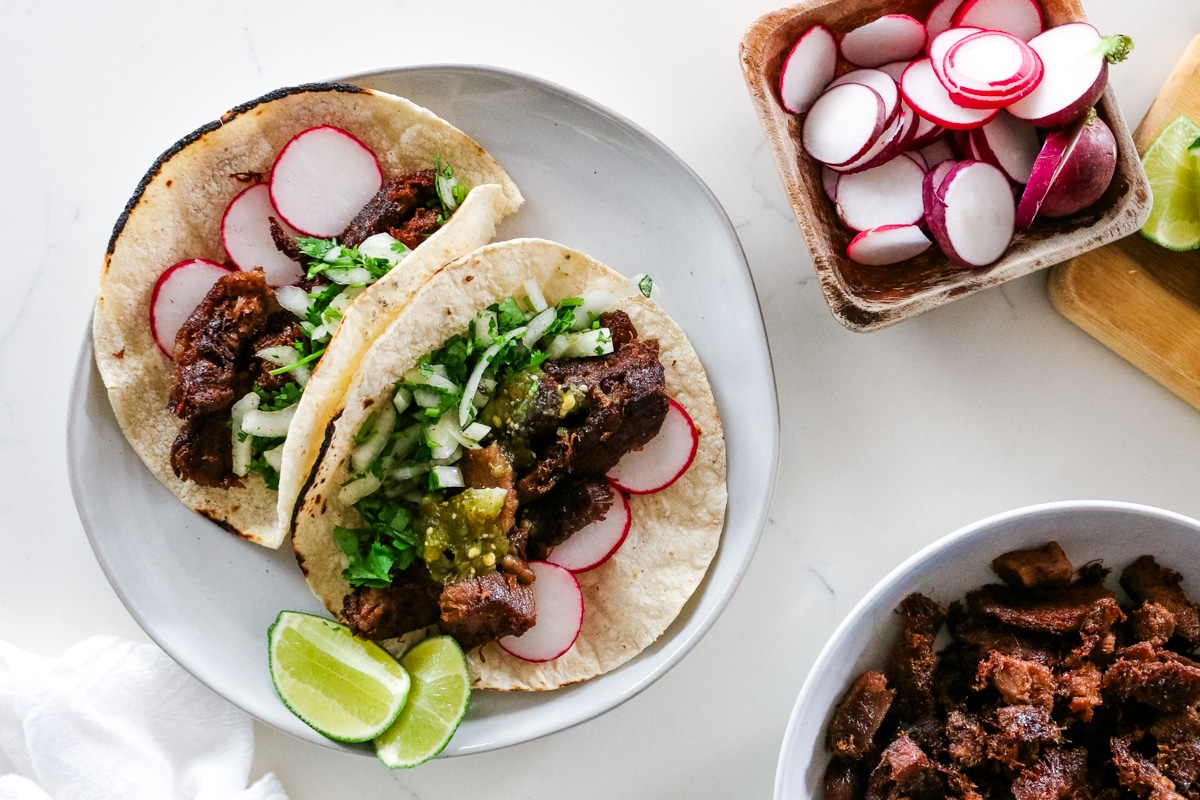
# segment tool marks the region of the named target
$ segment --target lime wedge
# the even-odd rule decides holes
[[[467,709],[470,692],[470,677],[462,650],[455,640],[446,635],[424,639],[401,658],[401,663],[411,676],[413,685],[408,701],[396,722],[375,740],[376,753],[381,761],[390,768],[409,768],[428,761],[444,749],[457,729]]]
[[[1185,116],[1179,116],[1168,125],[1149,147],[1141,160],[1151,186],[1153,202],[1151,213],[1141,232],[1145,237],[1162,246],[1174,250],[1189,250],[1200,247],[1200,173],[1188,147],[1200,137],[1200,127]]]
[[[269,630],[269,663],[272,680],[282,701],[300,719],[325,736],[341,742],[363,742],[378,736],[396,720],[409,695],[410,678],[393,656],[376,644],[356,638],[347,628],[323,617],[292,611],[282,611]]]

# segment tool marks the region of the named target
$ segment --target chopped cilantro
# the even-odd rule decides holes
[[[653,280],[649,275],[645,275],[638,283],[638,289],[645,297],[650,298],[653,287]]]

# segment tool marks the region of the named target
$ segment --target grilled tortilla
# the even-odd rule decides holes
[[[128,440],[152,473],[187,505],[232,532],[265,546],[278,547],[285,537],[295,501],[316,457],[324,429],[367,347],[405,307],[410,296],[445,263],[493,239],[498,222],[522,204],[520,192],[498,163],[471,139],[429,111],[399,97],[344,84],[312,84],[277,91],[237,107],[179,141],[156,161],[138,186],[115,227],[104,262],[93,322],[95,357],[119,424]],[[428,169],[439,155],[472,190],[464,202],[438,231],[352,303],[307,386],[290,429],[282,461],[278,492],[270,490],[257,472],[243,478],[244,488],[226,489],[200,486],[175,477],[168,455],[182,422],[167,409],[174,364],[156,346],[149,323],[152,290],[159,276],[173,264],[193,257],[228,263],[221,241],[221,222],[225,208],[253,176],[267,176],[277,154],[294,134],[321,124],[332,124],[356,136],[377,155],[385,181],[409,170]]]
[[[467,653],[475,688],[505,690],[545,690],[584,680],[614,669],[640,653],[666,630],[703,578],[716,551],[723,527],[727,496],[725,446],[715,402],[702,365],[683,332],[655,302],[638,296],[617,306],[629,314],[642,339],[658,338],[667,392],[688,410],[701,434],[695,461],[678,481],[659,493],[631,497],[632,523],[628,538],[612,558],[593,570],[578,575],[585,607],[582,629],[573,647],[554,661],[533,664],[510,656],[492,641]],[[296,510],[293,546],[310,587],[335,617],[343,620],[343,599],[353,589],[341,576],[348,562],[333,537],[334,526],[355,527],[361,524],[356,511],[339,503],[339,490],[347,478],[353,438],[381,398],[391,397],[392,384],[426,354],[440,347],[451,335],[464,332],[478,309],[526,293],[525,282],[533,278],[551,305],[589,290],[611,287],[623,281],[622,276],[588,256],[547,240],[527,239],[490,244],[451,263],[424,285],[366,354],[327,431],[323,455]],[[403,648],[409,636],[381,642],[395,652]]]

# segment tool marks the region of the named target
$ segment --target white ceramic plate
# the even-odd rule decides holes
[[[733,228],[716,199],[696,175],[661,143],[626,119],[570,91],[524,75],[482,67],[440,66],[388,70],[350,77],[348,81],[399,94],[433,110],[476,139],[506,167],[528,200],[526,206],[502,226],[498,239],[532,236],[554,239],[588,253],[626,274],[650,273],[662,289],[660,302],[688,333],[709,374],[727,436],[729,504],[721,546],[702,585],[667,632],[633,661],[600,678],[550,693],[475,693],[469,713],[446,752],[448,756],[490,750],[549,734],[594,717],[639,693],[678,662],[711,626],[743,576],[765,523],[778,460],[778,410],[765,333],[749,270]],[[332,748],[353,749],[324,739],[293,717],[276,697],[267,671],[266,630],[282,608],[324,613],[306,586],[288,544],[273,552],[231,536],[183,506],[149,474],[122,436],[93,363],[90,338],[84,342],[76,370],[68,430],[68,452],[74,498],[98,560],[130,612],[153,639],[200,680],[266,724]]]
[[[1153,554],[1159,563],[1184,573],[1183,589],[1193,598],[1200,597],[1200,573],[1193,567],[1200,562],[1200,522],[1175,513],[1130,503],[1096,501],[1067,501],[1027,507],[994,516],[962,528],[929,546],[892,571],[855,606],[820,653],[799,694],[788,724],[777,765],[775,800],[810,800],[823,795],[823,775],[830,759],[824,733],[834,707],[855,676],[868,669],[881,669],[900,630],[900,618],[893,612],[903,598],[914,591],[923,593],[945,606],[970,590],[998,580],[990,568],[991,560],[1005,552],[1039,546],[1052,539],[1058,542],[1075,568],[1098,558],[1114,571],[1106,583],[1123,597],[1116,582],[1121,569],[1143,554]]]

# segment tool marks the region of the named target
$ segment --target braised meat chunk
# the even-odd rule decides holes
[[[888,688],[885,676],[877,671],[867,671],[856,678],[847,693],[838,705],[827,729],[827,740],[829,748],[836,756],[853,759],[861,758],[872,749],[874,738],[891,706],[895,691]]]
[[[1174,619],[1174,634],[1193,648],[1200,644],[1200,616],[1197,605],[1188,599],[1181,588],[1182,578],[1181,573],[1158,565],[1153,556],[1145,555],[1136,560],[1123,571],[1120,578],[1121,586],[1136,600],[1157,603],[1171,613]]]
[[[422,209],[427,201],[436,200],[435,182],[436,174],[433,169],[405,173],[385,184],[351,221],[338,238],[339,243],[355,248],[371,236],[405,224],[418,208]],[[416,246],[405,242],[410,247]]]
[[[1073,572],[1072,566],[1057,542],[1050,542],[1039,548],[1005,553],[993,560],[991,565],[994,572],[1003,580],[1011,584],[1027,588],[1064,585],[1070,582]]]
[[[454,637],[466,650],[489,641],[511,635],[519,635],[533,626],[536,620],[532,588],[520,583],[516,576],[505,572],[491,572],[484,575],[460,580],[444,585],[439,600],[441,612],[440,623],[442,631]]]
[[[219,412],[190,417],[186,419],[171,447],[170,456],[171,465],[176,476],[203,486],[226,488],[242,487],[242,483],[232,472],[232,438],[228,415]]]
[[[915,592],[904,599],[896,611],[904,620],[900,638],[891,654],[887,670],[888,681],[896,688],[895,710],[901,720],[912,722],[930,714],[933,709],[933,674],[936,664],[934,641],[947,615],[946,609],[924,595]]]
[[[442,587],[433,581],[423,564],[414,563],[410,568],[393,576],[392,584],[383,588],[360,586],[343,599],[343,616],[348,627],[359,637],[371,640],[394,638],[408,632],[432,625],[438,621],[440,612],[438,600]]]
[[[553,547],[565,541],[573,534],[589,524],[604,518],[613,505],[615,495],[609,483],[601,478],[584,478],[562,482],[548,494],[522,508],[522,526],[527,530],[529,556],[536,560],[544,560]]]

